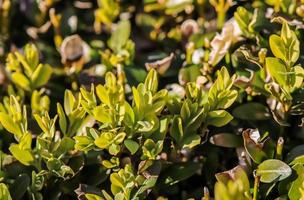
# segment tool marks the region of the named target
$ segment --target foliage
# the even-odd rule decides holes
[[[162,0],[124,1],[112,0],[78,1],[49,0],[29,1],[3,0],[0,4],[0,95],[0,199],[7,200],[29,199],[33,200],[50,199],[113,200],[162,199],[247,200],[270,199],[304,199],[304,100],[303,40],[304,36],[304,2],[292,0],[243,1],[239,0]]]

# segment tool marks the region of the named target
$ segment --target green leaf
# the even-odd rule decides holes
[[[267,57],[269,58],[266,58],[266,67],[269,73],[274,80],[281,86],[287,86],[287,72],[286,67],[279,59],[271,57]]]
[[[295,33],[289,28],[287,21],[284,20],[281,32],[281,39],[282,39],[284,43],[286,48],[285,55],[285,59],[284,61],[289,64],[290,67],[298,60],[300,51],[300,44]]]
[[[155,69],[151,69],[148,74],[145,80],[145,83],[144,84],[147,91],[151,91],[153,95],[157,90],[158,88],[158,84],[157,73]]]
[[[286,60],[285,54],[286,56],[286,51],[283,40],[277,35],[271,35],[269,39],[269,42],[272,53],[276,56],[275,57],[279,58],[283,60]]]
[[[96,88],[96,93],[99,99],[105,104],[109,106],[110,106],[110,101],[106,88],[102,85],[98,85]]]
[[[18,144],[12,144],[9,148],[10,151],[15,158],[24,165],[28,166],[29,165],[34,161],[34,157],[33,156],[29,150],[22,150],[19,146]]]
[[[14,182],[11,186],[10,189],[10,193],[13,200],[20,200],[24,199],[25,196],[24,196],[27,191],[27,190],[30,185],[31,180],[29,176],[28,175],[23,173],[24,174],[21,174],[16,178]]]
[[[139,93],[139,91],[134,87],[132,87],[133,99],[134,102],[136,107],[138,110],[142,107],[141,96]]]
[[[147,120],[143,121],[139,121],[136,123],[140,126],[138,126],[138,131],[142,132],[147,133],[151,132],[155,130],[159,127],[159,119],[155,116],[151,115],[153,116],[147,117]]]
[[[4,183],[0,183],[0,199],[3,200],[12,200],[12,199],[10,195],[9,191],[7,187]]]
[[[102,163],[102,165],[108,169],[109,169],[113,168],[117,166],[116,163],[113,163],[107,160],[103,160]]]
[[[133,110],[129,103],[126,101],[125,100],[124,107],[125,111],[124,120],[125,124],[129,127],[133,127],[133,125],[135,121],[135,115]]]
[[[118,173],[112,173],[110,176],[110,180],[112,185],[122,188],[124,188],[124,184],[123,186],[124,181],[122,179],[119,175]]]
[[[191,103],[192,102],[188,99],[186,99],[183,103],[180,113],[181,117],[183,120],[184,121],[186,121],[190,118],[191,114],[190,108],[189,106]]]
[[[250,37],[252,36],[252,33],[249,32],[248,29],[249,24],[251,23],[252,13],[251,13],[243,7],[241,6],[239,6],[236,11],[235,13],[234,11],[234,17],[237,23],[245,36]]]
[[[124,144],[129,151],[130,151],[132,155],[136,153],[139,148],[139,144],[135,141],[130,139],[128,139],[124,141]]]
[[[143,154],[142,159],[144,159],[148,158],[150,160],[155,160],[157,155],[160,153],[163,147],[163,141],[159,141],[156,143],[152,140],[151,139],[147,139],[142,147]]]
[[[98,20],[98,22],[102,22],[104,24],[108,26],[110,26],[120,12],[120,8],[119,3],[113,0],[101,0],[97,1],[100,9],[97,9],[95,13],[96,17],[96,20]]]
[[[122,49],[127,42],[127,41],[130,36],[131,26],[129,21],[125,20],[122,21],[121,21],[117,24],[117,28],[115,30],[112,34],[111,37],[108,42],[109,47],[115,52],[117,53],[118,51],[122,50]]]
[[[98,196],[99,195],[91,194],[85,194],[86,199],[89,200],[103,200],[103,198]]]
[[[232,148],[240,147],[244,144],[243,143],[242,137],[234,134],[224,133],[220,133],[215,135],[214,135],[210,137],[210,143],[211,143],[218,146]]]
[[[26,60],[24,56],[18,52],[15,52],[15,56],[16,56],[18,61],[21,63],[25,70],[24,70],[26,75],[28,76],[32,76],[31,75],[33,72],[33,70]]]
[[[66,153],[74,149],[75,142],[74,141],[74,140],[68,137],[63,137],[55,151],[53,153],[56,155],[61,156]]]
[[[126,135],[126,133],[122,132],[119,133],[115,136],[114,141],[115,144],[119,144],[122,143]]]
[[[47,163],[47,168],[50,170],[59,171],[62,165],[61,161],[59,159],[55,158],[50,158],[49,160],[48,158],[46,165]]]
[[[294,82],[292,82],[293,88],[298,89],[296,88],[301,88],[302,84],[303,84],[304,74],[304,68],[299,65],[298,65],[294,67],[293,70],[295,74]]]
[[[42,169],[42,171],[38,173],[37,173],[34,171],[32,171],[32,177],[31,175],[32,180],[31,187],[34,191],[38,191],[42,189],[44,185],[45,177],[43,173],[40,173],[44,171]]]
[[[115,200],[124,200],[125,198],[125,196],[123,192],[118,192],[120,193],[116,193],[115,196]]]
[[[186,7],[190,5],[191,5],[192,1],[193,0],[179,0],[181,1],[170,2],[169,1],[166,5],[165,13],[168,15],[176,16],[178,13],[182,12],[185,8]]]
[[[85,118],[85,110],[81,107],[80,107],[76,109],[71,113],[70,113],[68,117],[69,119],[69,127],[66,134],[67,136],[71,136],[75,134],[81,127],[82,123],[86,121],[89,118]]]
[[[117,155],[121,149],[120,147],[121,146],[113,143],[109,146],[108,150],[111,155]]]
[[[102,106],[98,106],[93,109],[93,114],[95,119],[103,123],[111,123],[112,121],[111,116],[109,112],[109,110],[108,110]]]
[[[198,65],[190,65],[192,66],[187,66],[183,68],[182,67],[180,71],[179,72],[179,79],[182,84],[190,82],[195,82],[197,78],[197,77],[201,75],[200,68]]]
[[[48,133],[49,131],[48,127],[45,126],[45,124],[42,119],[38,114],[34,114],[34,117],[39,126],[42,130],[44,133]]]
[[[201,168],[201,164],[199,163],[191,162],[187,162],[185,163],[176,163],[172,164],[162,171],[159,177],[159,183],[162,185],[173,185],[192,176]]]
[[[22,133],[20,127],[19,129],[19,125],[15,124],[12,118],[8,115],[4,113],[0,113],[0,121],[3,127],[9,132],[16,135],[17,137],[21,137]]]
[[[76,101],[75,98],[70,90],[65,90],[64,97],[64,109],[66,114],[69,115],[74,109],[74,105]]]
[[[62,107],[60,103],[57,103],[57,113],[59,117],[59,125],[61,130],[64,135],[66,134],[67,128],[67,122],[65,114]]]
[[[86,151],[84,152],[91,150],[89,149],[93,149],[94,145],[94,139],[87,136],[76,136],[74,137],[75,141],[75,149],[82,151]]]
[[[159,122],[159,126],[158,130],[157,130],[152,134],[151,134],[150,138],[154,140],[154,141],[163,140],[165,139],[166,135],[168,132],[169,121],[169,117],[163,117],[165,118],[161,118]]]
[[[265,152],[263,150],[263,146],[261,143],[257,143],[259,142],[253,140],[252,138],[255,138],[260,139],[259,133],[257,131],[253,131],[249,129],[248,129],[244,131],[242,135],[243,135],[244,145],[245,149],[250,157],[254,162],[258,164],[260,163],[267,158],[267,156]],[[257,135],[258,133],[258,137]]]
[[[21,73],[19,72],[15,72],[13,73],[12,74],[12,80],[15,84],[19,86],[23,89],[27,91],[30,91],[31,89],[31,84],[27,77]]]
[[[290,200],[297,200],[301,199],[301,195],[300,188],[304,187],[303,186],[304,178],[304,168],[303,164],[296,164],[296,165],[292,167],[297,173],[297,177],[298,176],[294,181],[292,181],[290,188],[288,192],[288,196]]]
[[[249,191],[250,187],[250,185],[246,171],[239,165],[230,170],[222,172],[215,174],[215,176],[218,181],[223,183],[227,185],[230,179],[231,180],[235,182],[238,180],[241,181],[243,188],[245,191]]]
[[[304,155],[304,144],[300,145],[299,145],[292,148],[288,153],[286,157],[286,163],[290,163],[291,162],[297,158],[303,155]]]
[[[184,148],[188,148],[190,149],[194,147],[195,146],[199,145],[201,141],[201,136],[196,134],[193,134],[189,135],[182,140],[181,145],[184,150]]]
[[[182,119],[180,117],[176,116],[173,118],[172,127],[171,125],[170,135],[174,138],[177,143],[179,143],[183,137],[184,133],[183,130]]]
[[[214,126],[219,127],[223,126],[229,123],[233,118],[227,111],[223,110],[216,110],[208,113],[207,120],[207,124],[210,125]]]
[[[193,132],[197,131],[202,124],[204,122],[205,122],[206,117],[205,110],[203,109],[199,109],[198,111],[194,111],[197,109],[195,107],[195,110],[192,109],[191,113],[195,113],[194,115],[192,114],[194,116],[191,116],[190,121],[185,121],[184,124],[187,124],[185,128],[184,132]]]
[[[229,107],[234,103],[238,96],[238,92],[235,90],[227,90],[223,93],[219,93],[221,94],[217,97],[219,98],[218,101],[217,108],[220,109],[225,109]],[[225,95],[222,95],[223,94]]]
[[[32,139],[32,135],[29,133],[25,133],[25,135],[24,133],[20,139],[19,145],[18,145],[21,150],[29,150],[31,149]]]
[[[254,102],[250,102],[241,105],[235,108],[232,113],[234,117],[244,120],[267,120],[271,118],[271,115],[268,108],[265,106],[259,103]]]
[[[28,64],[33,71],[37,66],[39,62],[39,54],[38,50],[34,44],[27,44],[24,48],[24,50],[25,58]]]
[[[99,136],[99,137],[95,139],[94,144],[98,147],[102,149],[106,149],[105,148],[109,147],[110,144],[114,142],[114,140],[113,142],[114,137],[113,133],[109,132],[105,132],[103,133]]]
[[[113,200],[113,198],[104,190],[102,190],[102,193],[105,199],[106,200]]]
[[[280,181],[290,176],[292,172],[291,168],[286,164],[283,162],[279,160],[273,159],[269,159],[267,160],[266,160],[259,165],[256,171],[256,175],[260,176],[260,178],[261,182],[268,183],[277,182],[275,181]]]
[[[51,78],[52,72],[52,68],[48,65],[46,65],[40,64],[35,70],[32,75],[31,77],[32,83],[33,88],[37,88],[42,86],[46,84],[49,80]]]
[[[142,185],[134,195],[133,198],[137,197],[141,194],[145,192],[147,189],[152,188],[154,187],[158,178],[157,176],[152,176],[150,177],[144,181]]]
[[[293,161],[288,164],[290,165],[295,165],[300,164],[304,165],[304,155],[299,155],[301,156],[296,156],[298,157],[294,158],[294,160],[291,160]]]

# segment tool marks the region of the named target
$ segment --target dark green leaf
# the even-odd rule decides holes
[[[210,142],[215,145],[223,147],[234,148],[239,147],[243,145],[243,142],[242,137],[234,134],[224,133],[219,133],[221,134],[212,135],[214,136],[210,137]]]
[[[235,108],[232,113],[234,117],[244,120],[266,120],[271,118],[271,114],[269,113],[269,109],[265,106],[259,103],[252,102],[248,102],[250,103],[243,104]]]

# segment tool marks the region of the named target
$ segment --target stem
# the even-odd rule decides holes
[[[120,62],[117,66],[117,76],[119,84],[121,84],[121,86],[124,86],[125,82],[125,76],[123,68],[123,66]]]
[[[304,200],[304,192],[303,188],[299,188],[299,189],[301,196],[300,200]]]
[[[253,200],[257,200],[258,198],[258,189],[260,181],[260,176],[254,175],[255,176],[254,187],[253,196]]]
[[[275,12],[279,12],[280,10],[280,6],[281,2],[282,1],[278,0],[276,2],[275,0],[274,10]]]
[[[220,30],[223,26],[225,22],[226,14],[226,12],[222,10],[220,11],[218,11],[217,22],[217,28]]]
[[[204,187],[204,196],[202,200],[210,200],[210,195],[209,191],[207,187]]]
[[[192,56],[195,49],[194,43],[192,42],[188,43],[188,44],[186,48],[186,60],[187,64],[193,63],[192,62]]]
[[[284,141],[283,137],[279,137],[278,142],[277,140],[276,153],[276,158],[281,160],[282,158],[282,153],[284,142]]]

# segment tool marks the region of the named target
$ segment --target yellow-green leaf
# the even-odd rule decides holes
[[[52,68],[48,65],[46,65],[40,64],[35,70],[32,75],[31,78],[33,87],[36,88],[40,87],[46,84],[49,80],[51,76],[52,72]]]
[[[17,85],[23,89],[27,91],[30,91],[31,89],[31,84],[27,77],[21,73],[19,72],[14,72],[12,75],[12,81]]]
[[[12,200],[12,199],[9,192],[8,188],[4,183],[0,183],[0,199],[3,200]]]
[[[287,84],[287,74],[286,67],[283,62],[276,58],[271,57],[267,57],[269,58],[266,58],[266,67],[269,73],[274,80],[281,86],[286,86]]]
[[[27,166],[31,164],[34,160],[34,158],[30,151],[28,150],[22,150],[19,146],[18,144],[12,144],[9,148],[10,151],[15,158],[21,163]]]
[[[8,115],[4,113],[0,113],[0,121],[3,127],[9,132],[16,135],[17,137],[21,137],[22,133],[21,130],[18,125],[14,123],[13,119]]]
[[[284,179],[291,175],[292,171],[290,167],[285,163],[279,160],[273,159],[268,159],[270,160],[266,160],[259,165],[257,171],[256,169],[256,174],[261,177],[260,178],[261,182],[267,183],[271,183],[275,181],[279,181]]]
[[[207,123],[214,126],[219,127],[223,126],[230,122],[233,118],[227,111],[223,110],[216,110],[208,113],[207,119]]]

